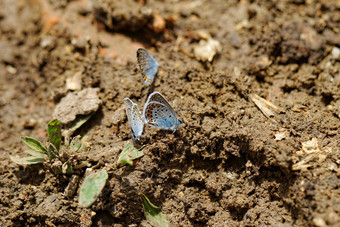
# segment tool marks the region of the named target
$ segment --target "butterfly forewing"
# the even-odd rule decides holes
[[[164,104],[168,106],[172,109],[170,105],[167,101],[164,96],[159,93],[159,92],[156,91],[150,94],[148,99],[147,102],[154,102],[152,101],[158,102]]]

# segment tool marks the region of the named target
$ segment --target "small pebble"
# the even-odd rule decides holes
[[[9,72],[11,74],[15,74],[17,71],[18,70],[14,67],[10,65],[8,65],[6,66],[7,72]]]
[[[332,53],[332,58],[335,59],[339,59],[340,55],[340,49],[338,47],[334,47],[332,50],[331,55]]]

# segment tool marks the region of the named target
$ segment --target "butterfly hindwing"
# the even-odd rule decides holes
[[[158,63],[154,57],[145,50],[143,48],[139,48],[137,51],[137,60],[140,72],[141,72],[142,79],[145,84],[147,85],[151,85],[157,73],[158,69]]]
[[[134,139],[138,139],[139,141],[141,134],[142,136],[144,126],[144,122],[142,118],[141,114],[137,105],[138,104],[136,104],[128,98],[126,98],[124,99],[126,112],[130,127],[133,140]]]

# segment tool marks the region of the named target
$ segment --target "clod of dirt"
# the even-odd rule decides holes
[[[67,124],[75,120],[77,115],[87,115],[94,112],[98,109],[101,104],[101,101],[97,95],[98,89],[96,88],[87,88],[78,92],[70,93],[66,97],[62,98],[60,102],[56,107],[53,113],[53,117],[59,120],[63,124]]]
[[[39,205],[35,211],[36,214],[43,214],[49,217],[54,217],[57,212],[59,208],[62,203],[61,199],[60,199],[58,194],[53,194],[49,196],[40,204]]]
[[[71,198],[74,194],[76,190],[78,185],[79,177],[78,175],[72,175],[72,176],[68,185],[65,189],[65,192],[64,193],[66,197]]]
[[[303,26],[301,29],[300,39],[304,41],[312,50],[316,50],[320,48],[322,45],[322,38],[321,40],[317,33],[314,29],[308,26]]]
[[[109,1],[104,1],[100,2],[96,1],[93,1],[92,7],[94,11],[94,15],[97,20],[102,22],[111,29],[118,31],[136,31],[149,26],[150,24],[152,28],[152,8],[139,4],[135,1],[131,0],[121,2]]]

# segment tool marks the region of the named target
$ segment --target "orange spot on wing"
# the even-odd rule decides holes
[[[142,74],[142,75],[145,81],[150,82],[152,81],[146,77],[143,71]]]

